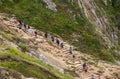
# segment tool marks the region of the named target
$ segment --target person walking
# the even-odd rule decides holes
[[[92,74],[91,79],[95,79],[94,74],[93,76]]]
[[[19,21],[19,30],[22,30],[22,21],[19,20],[18,23]]]
[[[88,68],[89,67],[85,66],[84,71],[87,72]]]
[[[73,63],[75,60],[75,55],[73,53],[72,57]]]
[[[35,35],[35,37],[36,39],[38,34],[36,30],[34,33]]]
[[[71,55],[72,53],[72,47],[70,45],[69,52]]]
[[[24,30],[26,33],[26,27],[27,27],[25,23],[24,25]]]
[[[83,69],[86,73],[87,71],[87,66],[85,62],[83,65]]]
[[[60,45],[61,48],[65,48],[64,47],[63,41]]]
[[[22,25],[22,21],[20,20],[19,19],[19,24]]]
[[[52,34],[51,39],[53,43],[54,41],[54,36]]]
[[[60,41],[57,37],[56,39],[57,47],[58,45],[59,47]]]
[[[47,33],[46,31],[45,36],[45,38],[48,38]]]
[[[50,36],[50,33],[48,32],[45,33],[45,37],[47,40]]]
[[[32,29],[28,29],[28,33],[31,37],[33,34],[33,33]]]
[[[27,25],[27,29],[30,29],[30,27],[31,26]]]
[[[50,39],[50,35],[51,36],[49,32],[47,34],[48,39],[49,37]]]

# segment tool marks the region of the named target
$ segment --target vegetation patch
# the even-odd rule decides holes
[[[55,78],[60,79],[73,79],[72,77],[65,73],[63,74],[61,73],[57,70],[51,66],[46,64],[41,61],[31,57],[25,54],[19,50],[15,49],[16,48],[7,47],[5,52],[7,53],[3,53],[1,50],[0,55],[0,57],[1,61],[0,66],[7,67],[11,69],[15,70],[21,73],[26,76],[31,77],[29,76],[36,77],[39,79],[57,79]],[[2,62],[2,60],[5,61],[7,62]]]
[[[24,53],[25,52],[27,51],[28,52],[29,51],[29,47],[23,44],[20,44],[18,45]]]

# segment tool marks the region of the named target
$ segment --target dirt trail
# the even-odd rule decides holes
[[[28,40],[30,39],[34,39],[34,45],[35,43],[38,49],[35,51],[39,52],[39,54],[34,52],[32,52],[36,55],[39,55],[38,58],[48,64],[49,64],[58,69],[62,72],[64,72],[64,69],[68,69],[75,72],[75,73],[79,75],[75,77],[77,78],[75,79],[90,79],[91,75],[94,74],[96,79],[99,74],[102,76],[102,79],[107,79],[107,78],[111,79],[115,78],[113,79],[120,79],[120,78],[115,77],[113,74],[118,74],[119,71],[120,73],[120,67],[116,65],[113,65],[105,63],[102,61],[98,61],[94,59],[95,58],[91,56],[80,52],[78,51],[73,51],[74,56],[75,54],[75,59],[72,58],[72,54],[71,56],[68,52],[68,50],[70,46],[67,42],[64,42],[65,46],[65,48],[63,48],[63,49],[57,46],[56,43],[54,43],[49,39],[44,38],[44,34],[43,32],[39,32],[41,33],[36,39],[33,35],[33,34],[35,30],[34,28],[31,29],[32,33],[32,35],[28,34],[30,33],[24,32],[22,29],[20,33],[19,28],[18,30],[17,26],[14,21],[16,20],[13,18],[9,18],[9,21],[4,20],[1,18],[2,20],[0,21],[4,21],[3,24],[15,30],[17,30],[18,35],[20,35],[22,39],[23,38],[24,38]],[[82,68],[82,64],[85,62],[87,62],[88,66],[88,71],[87,73],[83,72]],[[64,40],[60,39],[61,40],[63,41]]]

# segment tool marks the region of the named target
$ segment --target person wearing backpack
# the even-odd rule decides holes
[[[38,34],[36,30],[34,33],[34,34],[37,39],[37,37]]]
[[[30,26],[28,25],[27,29],[30,29]]]
[[[45,33],[45,37],[46,39],[50,38],[50,33],[48,32]]]
[[[73,63],[75,60],[75,55],[73,53],[72,57]]]
[[[86,65],[84,68],[85,73],[86,71],[87,73],[88,68]]]
[[[56,39],[57,47],[58,45],[59,47],[60,41],[57,37]]]
[[[51,39],[53,43],[54,41],[54,36],[52,34]]]
[[[64,47],[63,41],[60,45],[61,48],[65,48]]]
[[[84,71],[86,66],[87,66],[85,62],[83,65],[83,69]]]
[[[46,31],[45,35],[45,38],[48,38],[48,33]]]
[[[19,24],[22,25],[22,21],[20,20],[19,19]]]

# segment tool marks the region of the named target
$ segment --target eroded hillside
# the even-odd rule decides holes
[[[1,33],[0,31],[1,39],[1,45],[0,50],[1,48],[1,54],[3,58],[1,58],[2,63],[0,63],[1,66],[10,68],[11,69],[15,70],[21,73],[26,77],[34,77],[40,79],[40,78],[49,79],[49,78],[54,79],[62,78],[65,79],[72,79],[72,77],[68,76],[62,74],[58,75],[60,73],[55,74],[58,69],[61,73],[67,73],[71,74],[74,78],[82,79],[82,78],[86,79],[90,78],[92,74],[95,74],[96,79],[98,75],[101,75],[103,79],[108,79],[106,78],[113,79],[119,79],[119,74],[120,67],[118,66],[120,63],[120,43],[119,19],[119,13],[118,9],[119,5],[119,1],[115,0],[0,0],[0,12]],[[39,36],[38,38],[35,38],[24,31],[24,29],[20,34],[20,30],[16,27],[18,27],[14,21],[16,20],[20,20],[24,23],[29,25],[32,26],[32,30],[33,32],[37,29]],[[54,44],[50,41],[46,40],[44,37],[44,32],[46,32],[48,31],[53,35],[60,38],[64,43],[66,48],[62,49],[61,49]],[[38,61],[42,61],[47,64],[45,64],[41,66],[48,64],[52,66],[48,67],[50,66],[44,67],[52,70],[53,66],[57,70],[53,71],[55,70],[49,72],[43,68],[43,72],[41,68],[41,67],[38,67],[34,66],[28,74],[24,73],[24,71],[21,71],[21,67],[26,72],[31,68],[32,63],[26,61],[31,61],[37,63],[37,64],[41,63],[43,63]],[[75,61],[73,62],[71,55],[67,54],[68,53],[64,51],[67,51],[71,45],[73,46],[74,50],[73,52],[75,56]],[[86,75],[82,70],[82,64],[86,61],[89,67],[88,72]],[[12,54],[12,55],[5,56],[5,60],[4,59],[4,53],[2,52],[8,52]],[[20,53],[24,52],[25,54],[22,54],[26,56],[27,53],[28,57],[21,57]],[[16,55],[20,56],[20,59],[16,59]],[[38,60],[31,60],[31,56],[36,59]],[[22,58],[28,58],[30,59],[25,59],[26,64]],[[37,73],[39,69],[40,68],[41,72],[37,74]],[[25,70],[26,66],[30,67],[26,69]],[[51,76],[46,76],[46,74],[48,74]],[[22,65],[19,68],[18,65]],[[8,62],[3,62],[7,60]],[[112,63],[113,64],[108,64],[108,63]],[[10,61],[12,61],[12,63],[9,62]],[[10,66],[15,65],[12,67]],[[15,52],[18,51],[18,53]],[[20,63],[17,62],[19,61]]]

